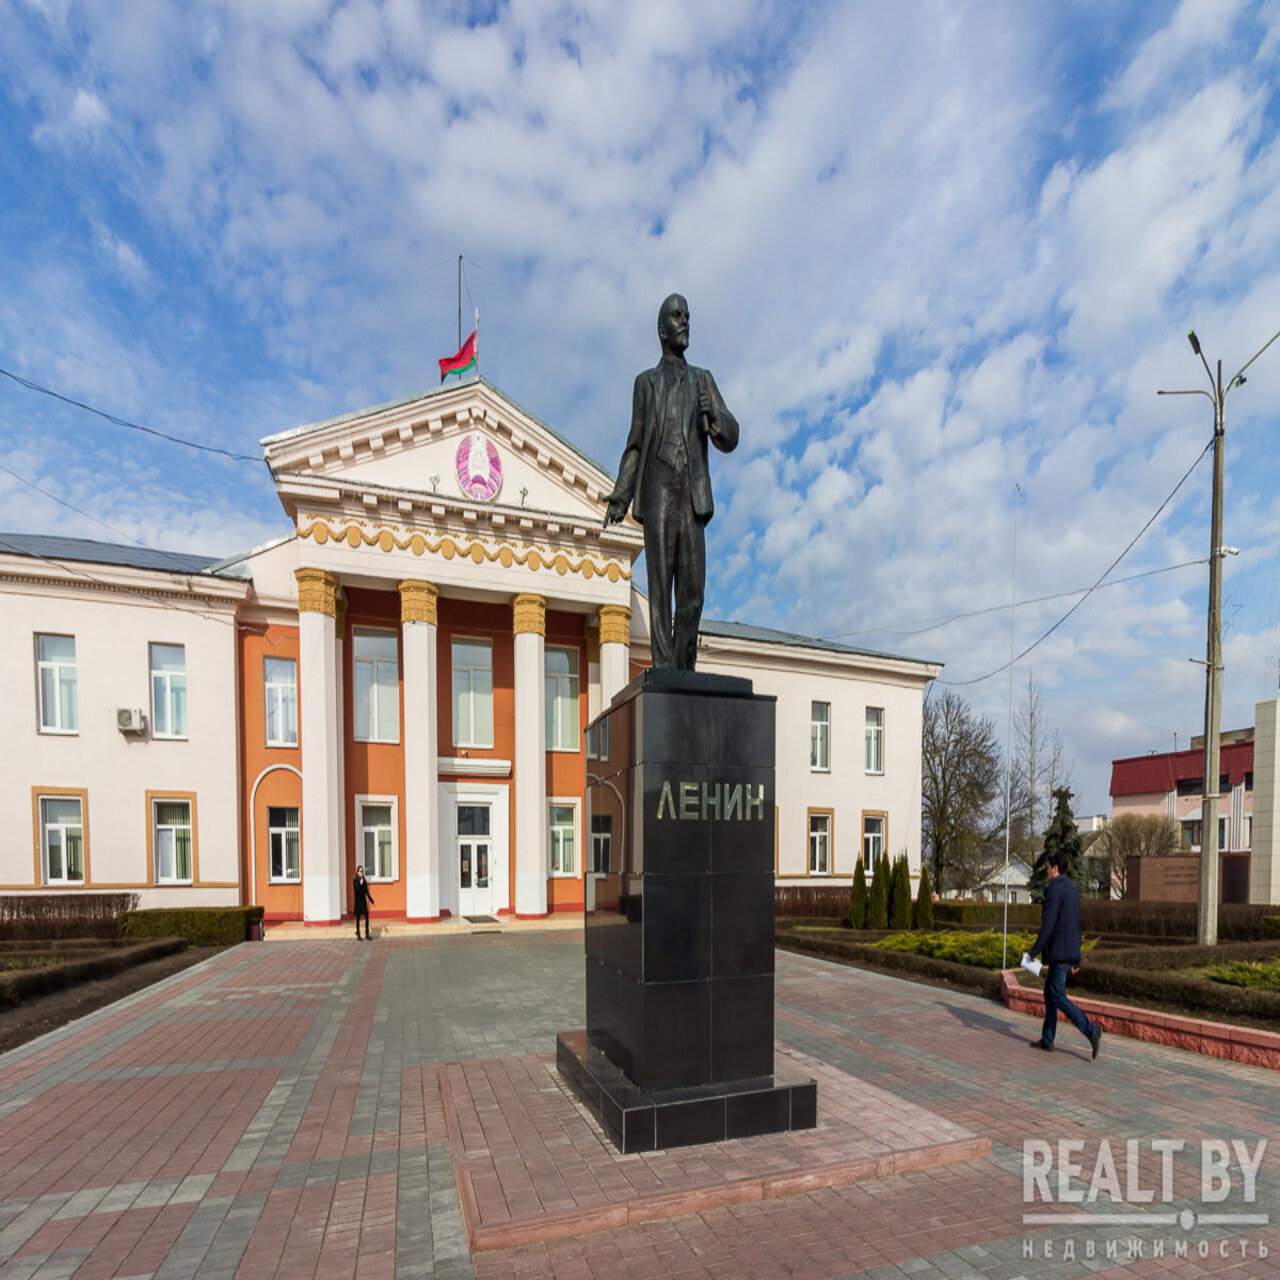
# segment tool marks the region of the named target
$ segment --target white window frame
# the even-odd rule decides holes
[[[865,710],[865,772],[869,775],[881,776],[884,772],[884,746],[885,708],[868,706]],[[873,714],[878,718],[873,721]]]
[[[577,753],[581,748],[579,695],[580,657],[577,646],[545,645],[544,650],[544,671],[546,734],[546,751]],[[568,654],[571,659],[569,673],[552,673],[547,670],[547,660],[552,653]]]
[[[1243,827],[1241,847],[1245,852],[1251,850],[1252,825],[1252,814],[1247,814],[1243,816]]]
[[[400,683],[401,649],[399,632],[394,628],[358,627],[352,631],[353,740],[360,742],[398,744],[400,740]],[[381,724],[380,703],[378,694],[381,669],[389,666],[394,669],[395,699],[395,723],[393,731]],[[396,659],[358,657],[357,643],[360,636],[391,636],[395,641]],[[361,664],[373,667],[369,711],[369,725],[360,724],[356,694],[357,685],[356,672]]]
[[[549,876],[559,879],[581,879],[583,862],[583,851],[581,835],[581,803],[579,798],[571,797],[548,797],[547,804],[548,862]],[[572,826],[573,849],[575,868],[570,871],[558,870],[554,869],[555,847],[554,834],[556,830],[566,830],[562,823],[558,828],[552,825],[552,813],[554,809],[570,809],[573,815]]]
[[[1219,851],[1229,851],[1231,847],[1229,843],[1230,825],[1228,815],[1222,815],[1220,814],[1218,818],[1219,842]]]
[[[269,884],[295,884],[301,882],[301,846],[300,823],[301,813],[300,806],[292,805],[268,805],[268,866]],[[298,815],[298,824],[294,826],[272,826],[271,821],[271,810],[292,811]],[[288,858],[288,843],[287,838],[290,831],[296,835],[297,865],[296,874],[290,874]],[[275,875],[273,868],[274,845],[278,836],[281,840],[281,859],[282,875]]]
[[[298,744],[297,659],[283,658],[272,655],[263,655],[263,666],[264,710],[266,742],[267,747],[296,748]],[[268,673],[269,663],[287,663],[292,668],[293,678],[291,684],[271,679]],[[272,715],[273,701],[278,713],[277,719],[284,722],[284,737],[272,737]],[[291,706],[291,716],[286,713],[290,710],[290,702],[287,696],[292,693]]]
[[[388,884],[397,882],[399,878],[399,830],[398,797],[393,795],[356,795],[355,800],[355,811],[359,836],[357,848],[357,864],[365,866],[365,879],[372,884]],[[376,875],[371,873],[369,862],[365,860],[365,838],[367,831],[380,829],[366,826],[364,815],[365,807],[389,807],[390,813],[391,875]]]
[[[35,633],[38,719],[38,732],[45,734],[71,736],[78,735],[78,669],[75,651],[75,636],[62,633]],[[56,658],[46,659],[40,657],[40,644],[43,639],[62,639],[71,641],[73,653],[70,662]],[[63,723],[64,673],[68,667],[71,672],[71,719],[75,722],[67,726]],[[52,716],[48,714],[51,709],[46,706],[44,692],[46,671],[52,673],[54,686]]]
[[[194,884],[195,862],[195,834],[192,802],[189,797],[175,797],[153,796],[151,812],[153,871],[156,885],[190,885]],[[185,877],[171,876],[162,876],[160,868],[162,831],[176,832],[184,829],[188,831],[191,863],[191,874]],[[184,828],[183,824],[160,824],[158,809],[163,804],[181,804],[187,807],[187,821]],[[177,845],[175,834],[174,851],[174,869],[177,870]]]
[[[493,643],[492,638],[462,635],[454,635],[451,640],[451,674],[450,685],[452,734],[453,746],[480,749],[492,749],[494,745],[494,678]],[[474,677],[469,675],[467,692],[464,696],[469,700],[471,735],[470,740],[465,740],[460,736],[459,727],[460,718],[458,714],[459,696],[456,686],[457,676],[460,671],[472,672],[484,670],[482,667],[458,664],[457,657],[459,643],[481,646],[489,652],[488,670],[490,687],[488,695],[489,703],[489,736],[487,741],[477,738],[476,731],[477,718],[475,712],[477,695],[474,686]]]
[[[189,736],[190,702],[187,678],[185,645],[166,642],[149,642],[150,683],[152,707],[151,734],[152,739],[177,740],[187,740]],[[162,698],[165,711],[162,722],[171,727],[174,723],[174,678],[181,678],[184,698],[184,722],[179,733],[170,728],[160,729],[162,718],[159,712]],[[156,670],[155,648],[177,649],[183,653],[182,673]],[[163,685],[163,693],[158,696],[157,681]]]
[[[813,876],[828,876],[832,875],[833,853],[833,814],[828,811],[810,811],[808,815],[808,875]],[[815,827],[815,821],[822,823],[821,827]]]
[[[80,795],[55,794],[43,794],[38,796],[38,807],[40,827],[42,881],[46,885],[83,885],[85,881],[85,865],[87,861],[87,850],[84,831],[84,801]],[[66,831],[75,829],[79,831],[81,855],[81,875],[76,879],[67,876]],[[80,811],[79,823],[50,822],[46,815],[46,803],[51,802],[75,802]],[[49,831],[55,828],[62,833],[61,838],[63,874],[55,878],[49,872]]]
[[[874,868],[876,861],[884,854],[886,846],[887,815],[881,812],[864,812],[862,816],[862,854],[864,867],[869,875]],[[878,847],[873,853],[868,841],[872,834],[867,827],[870,822],[879,822]]]
[[[830,773],[831,703],[811,699],[810,740],[810,772]],[[825,710],[825,715],[820,715],[819,708]]]

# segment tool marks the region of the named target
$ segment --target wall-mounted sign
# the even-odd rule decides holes
[[[499,492],[502,482],[502,463],[496,447],[478,432],[473,432],[461,437],[456,454],[456,471],[461,490],[470,498],[481,501],[491,501]]]

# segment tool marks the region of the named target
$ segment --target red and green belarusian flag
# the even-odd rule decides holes
[[[462,374],[468,370],[477,368],[477,337],[478,329],[474,329],[455,355],[438,359],[442,384],[448,374]]]

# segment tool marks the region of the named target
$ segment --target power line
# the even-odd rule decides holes
[[[46,387],[1,367],[0,374],[26,389],[42,394],[95,415],[119,427],[136,431],[194,450],[222,456],[232,460],[259,463],[263,462],[262,457],[242,453],[194,441],[132,422]]]
[[[939,682],[954,687],[962,687],[980,683],[1008,669],[1033,651],[1069,619],[1092,594],[1100,588],[1113,569],[1123,560],[1165,509],[1214,445],[1212,437],[1192,464],[1134,537],[1078,601],[1064,614],[1012,660],[981,676],[963,681],[950,681],[939,678]]]
[[[147,551],[170,558],[177,564],[181,563],[176,554],[157,548],[150,547],[139,539],[120,530],[116,527],[54,494],[0,462],[0,470],[60,506],[99,525],[129,543]],[[186,571],[184,562],[181,571]]]
[[[1000,604],[920,621],[925,624],[896,630],[888,627],[871,628],[827,635],[825,639],[841,639],[869,635],[914,636],[928,633],[957,621],[1008,611],[1009,605]],[[1101,588],[1116,586],[1208,563],[1208,557],[1201,557],[1111,580],[1101,584]],[[1072,589],[1018,600],[1015,607],[1023,607],[1084,594],[1093,589],[1100,589],[1095,586]]]

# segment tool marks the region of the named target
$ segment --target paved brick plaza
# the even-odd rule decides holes
[[[927,1169],[806,1189],[802,1178],[775,1195],[471,1256],[456,1170],[525,1161],[522,1197],[562,1205],[545,1187],[557,1143],[571,1144],[600,1184],[653,1190],[699,1161],[665,1154],[611,1158],[589,1131],[577,1132],[549,1064],[556,1031],[582,1025],[581,947],[577,932],[507,932],[363,942],[330,940],[242,946],[0,1059],[0,1277],[559,1277],[1070,1277],[1097,1273],[1153,1276],[1280,1275],[1280,1141],[1261,1158],[1257,1204],[1244,1205],[1238,1179],[1223,1204],[1201,1203],[1200,1138],[1275,1141],[1279,1120],[1276,1074],[1110,1037],[1094,1064],[1083,1041],[1064,1024],[1054,1056],[1026,1048],[1037,1024],[976,998],[783,954],[778,957],[778,1042],[827,1076],[832,1112],[817,1133],[829,1153],[845,1142],[835,1114],[866,1086],[867,1111],[885,1115],[885,1097],[900,1099],[915,1142],[972,1134],[991,1140],[991,1154]],[[1081,1188],[1105,1144],[1125,1166],[1125,1139],[1139,1140],[1138,1189],[1161,1182],[1151,1140],[1180,1139],[1187,1147],[1172,1158],[1174,1202],[1143,1205],[1143,1227],[1023,1226],[1023,1213],[1110,1209],[1110,1203],[1023,1206],[1022,1139],[1083,1140]],[[449,1103],[464,1083],[488,1108],[491,1133],[542,1130],[545,1149],[452,1134]],[[749,1171],[758,1157],[741,1144],[723,1144],[700,1161],[722,1180]],[[1247,1210],[1269,1223],[1205,1226],[1201,1214]],[[1159,1221],[1185,1211],[1186,1229]]]

